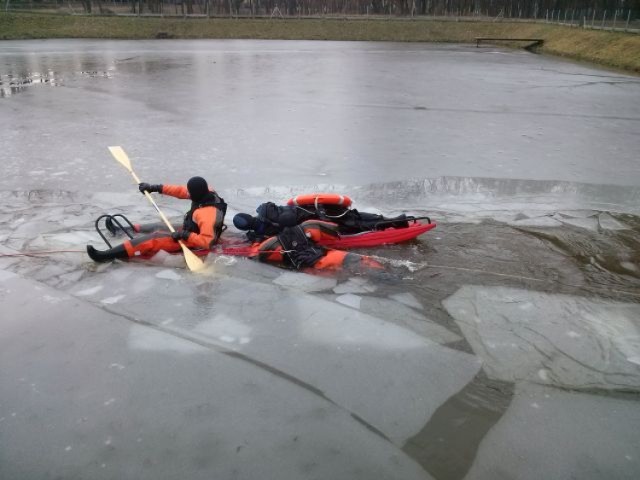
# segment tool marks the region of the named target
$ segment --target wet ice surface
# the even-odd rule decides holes
[[[516,388],[515,397],[504,416],[482,442],[476,460],[465,479],[497,479],[516,478],[520,479],[561,478],[600,479],[604,478],[637,479],[640,466],[640,441],[636,430],[640,420],[640,406],[636,400],[622,399],[564,391],[523,383]]]
[[[486,287],[464,286],[444,302],[444,306],[457,323],[476,354],[483,359],[484,369],[491,378],[514,382],[529,381],[569,388],[640,389],[640,304],[621,303],[564,295],[559,295],[500,287]]]
[[[11,126],[0,131],[4,152],[5,178],[10,184],[19,178],[24,188],[45,188],[53,177],[59,186],[92,191],[93,185],[78,186],[77,178],[100,178],[100,187],[110,191],[127,191],[126,179],[114,170],[105,145],[123,145],[134,158],[139,174],[150,180],[179,182],[193,171],[214,177],[217,188],[226,189],[263,185],[265,180],[286,179],[282,184],[337,183],[360,186],[384,179],[393,180],[445,176],[517,178],[632,185],[640,183],[638,124],[640,120],[636,99],[640,93],[640,79],[524,53],[441,45],[368,43],[252,41],[74,41],[5,42],[0,48],[0,78],[56,77],[55,85],[34,84],[1,100]],[[35,165],[21,161],[25,158],[40,160]]]
[[[376,478],[421,479],[430,478],[421,467],[381,435],[367,428],[345,408],[262,367],[191,341],[112,314],[33,281],[0,274],[0,296],[4,308],[21,315],[3,315],[1,342],[3,364],[1,394],[2,478],[42,478],[46,471],[60,478],[269,478]]]
[[[300,42],[200,41],[160,42],[29,41],[0,43],[0,112],[4,173],[0,181],[0,279],[3,310],[0,333],[0,441],[4,446],[0,477],[54,476],[103,478],[172,478],[186,473],[190,478],[464,478],[528,477],[551,454],[544,477],[589,476],[579,465],[588,457],[595,471],[637,478],[635,413],[638,405],[638,306],[640,302],[640,168],[637,163],[638,78],[526,54],[455,46]],[[157,222],[155,211],[136,190],[128,173],[109,157],[107,145],[123,145],[144,181],[182,183],[194,173],[207,176],[229,204],[227,219],[266,200],[281,202],[296,194],[322,190],[350,194],[359,210],[395,215],[402,212],[431,216],[439,226],[415,242],[366,250],[386,266],[386,275],[343,273],[328,277],[291,272],[231,257],[208,258],[204,275],[190,275],[180,255],[159,254],[147,263],[92,264],[83,251],[87,243],[102,246],[92,222],[102,213],[126,213],[135,223]],[[158,196],[160,207],[172,218],[181,218],[186,203]],[[543,435],[552,430],[555,444]]]
[[[243,279],[226,278],[218,267],[214,276],[203,275],[198,280],[176,285],[168,282],[148,282],[148,273],[143,270],[132,271],[122,280],[122,271],[106,272],[92,282],[123,285],[116,290],[118,302],[105,298],[102,290],[87,298],[92,302],[110,303],[110,310],[136,318],[145,318],[150,306],[149,289],[163,291],[160,298],[152,296],[156,312],[171,312],[166,315],[158,313],[149,321],[184,336],[236,351],[298,380],[312,390],[320,389],[322,394],[343,407],[399,445],[418,431],[439,405],[466,385],[476,374],[480,365],[477,359],[467,354],[438,346],[426,337],[387,321],[384,310],[376,317],[346,308],[335,302],[294,290]],[[193,288],[200,293],[193,302],[187,300]],[[79,289],[90,288],[92,281],[88,280]],[[177,305],[180,315],[173,310]]]

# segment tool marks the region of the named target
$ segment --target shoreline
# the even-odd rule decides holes
[[[518,21],[489,22],[472,19],[446,20],[427,18],[304,18],[271,19],[267,18],[224,18],[190,17],[66,15],[47,13],[0,13],[0,40],[67,38],[110,39],[248,39],[411,42],[476,44],[476,37],[513,38],[541,38],[545,43],[536,49],[537,52],[622,70],[629,73],[640,73],[640,34],[586,29],[581,27]],[[522,49],[524,43],[500,41],[497,45]]]

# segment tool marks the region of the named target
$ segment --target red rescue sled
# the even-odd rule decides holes
[[[382,230],[369,231],[346,235],[340,235],[338,239],[333,239],[319,243],[327,248],[340,249],[367,248],[390,244],[394,244],[412,240],[436,227],[436,223],[423,223],[415,221],[407,227],[401,228],[389,228]],[[248,245],[240,243],[232,242],[227,243],[222,236],[221,243],[212,249],[212,252],[220,254],[240,256],[251,256],[257,254],[257,244],[253,245]],[[198,254],[205,254],[209,252],[203,251]]]

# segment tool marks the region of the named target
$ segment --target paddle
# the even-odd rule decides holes
[[[133,170],[128,156],[120,146],[109,146],[109,150],[115,159],[129,171],[137,184],[141,183],[140,180]],[[204,267],[204,262],[196,255],[180,240],[178,242],[182,249],[188,268],[192,271],[198,271]],[[144,194],[154,207],[170,231],[174,232],[175,230],[167,218],[158,206],[149,193],[145,191]]]

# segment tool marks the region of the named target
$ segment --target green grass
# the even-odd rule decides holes
[[[364,41],[435,42],[473,43],[477,37],[543,38],[545,42],[540,52],[599,64],[640,73],[640,35],[589,30],[537,23],[510,22],[442,21],[420,19],[272,19],[147,18],[103,16],[75,16],[48,14],[18,14],[0,13],[0,39],[65,38],[151,39],[160,37],[175,38],[326,40]]]

